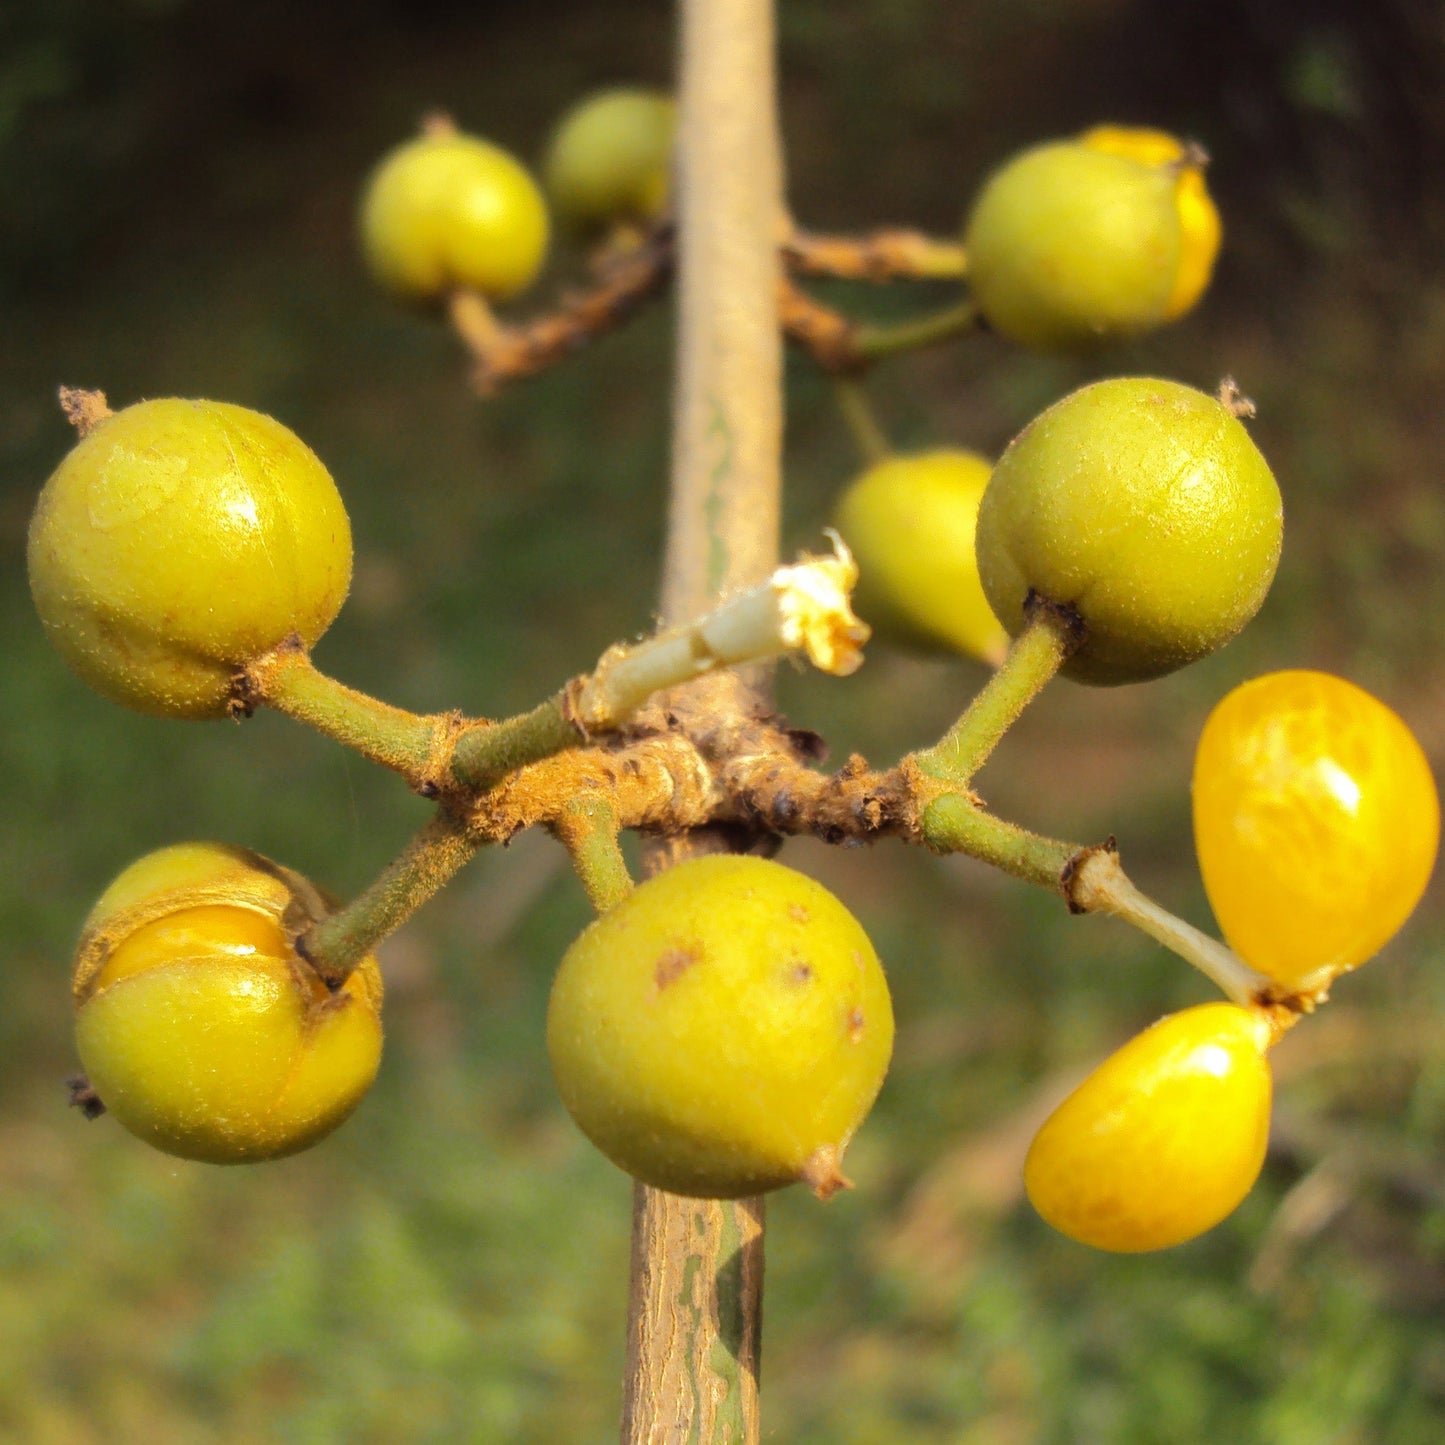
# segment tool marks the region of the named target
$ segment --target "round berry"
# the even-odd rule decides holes
[[[28,563],[31,593],[50,640],[80,677],[110,699],[153,715],[195,719],[225,715],[235,670],[294,634],[309,648],[323,635],[344,602],[351,575],[351,533],[344,505],[323,463],[289,430],[265,415],[226,403],[166,399],[138,403],[100,421],[67,454],[40,494],[29,532]]]
[[[856,604],[868,621],[901,641],[929,649],[952,649],[995,664],[1007,648],[1008,636],[990,608],[980,583],[975,548],[976,516],[992,465],[979,454],[961,450],[939,450],[918,455],[889,457],[868,469],[843,495],[835,521],[861,568]]]
[[[1274,1033],[1265,1013],[1221,1002],[1191,1008],[1160,1020],[1109,1057],[1051,1115],[1034,1140],[1025,1163],[1025,1186],[1031,1202],[1048,1223],[1081,1243],[1116,1252],[1144,1252],[1183,1243],[1214,1226],[1234,1210],[1254,1184],[1266,1155],[1272,1087],[1267,1055]]]
[[[360,223],[364,255],[376,281],[400,296],[414,300],[435,300],[456,289],[469,289],[495,300],[505,300],[529,286],[542,266],[548,244],[549,220],[541,192],[527,169],[507,152],[483,140],[451,131],[424,134],[389,152],[369,178],[362,201]]]
[[[676,123],[676,106],[669,95],[642,89],[617,89],[600,92],[581,102],[564,116],[551,140],[543,170],[545,186],[560,221],[579,232],[597,231],[619,221],[652,221],[666,209],[669,200],[671,163]]]
[[[382,982],[373,958],[365,959],[333,995],[295,950],[293,937],[325,912],[319,894],[299,875],[249,851],[207,842],[163,848],[137,861],[111,884],[86,919],[73,972],[77,1046],[92,1090],[126,1129],[159,1149],[184,1158],[224,1164],[269,1159],[297,1152],[320,1140],[352,1112],[374,1079],[380,1059]]]
[[[1275,478],[1239,420],[1218,399],[1177,383],[1149,378],[1123,378],[1091,384],[1058,401],[1027,426],[998,461],[980,507],[976,547],[983,587],[993,611],[1013,636],[1021,632],[1033,597],[1073,610],[1082,624],[1083,640],[1063,669],[1077,680],[1099,684],[1128,683],[1159,676],[1212,652],[1231,639],[1260,608],[1276,571],[1282,539],[1282,504]]]
[[[1042,144],[1015,157],[986,181],[964,228],[971,292],[989,325],[1011,341],[1046,350],[1083,350],[1135,336],[1183,314],[1198,300],[1208,282],[1220,241],[1220,220],[1203,181],[1203,153],[1162,132],[1105,126],[1075,138]]]
[[[569,948],[553,986],[547,1021],[548,1048],[561,1099],[584,1133],[620,1167],[652,1186],[690,1196],[739,1197],[803,1180],[823,1197],[844,1183],[839,1160],[882,1085],[891,1052],[894,1025],[886,979],[866,934],[841,903],[819,884],[777,863],[751,857],[719,856],[687,861],[652,878],[591,925]]]
[[[1212,908],[1229,943],[1250,965],[1288,987],[1315,993],[1336,975],[1371,958],[1405,922],[1422,896],[1433,870],[1439,838],[1439,800],[1428,760],[1408,727],[1389,707],[1353,684],[1323,672],[1296,670],[1264,675],[1233,690],[1212,711],[1198,743],[1193,780],[1194,833],[1201,870]]]

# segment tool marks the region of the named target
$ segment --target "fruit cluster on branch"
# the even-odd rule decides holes
[[[172,1153],[221,1162],[273,1157],[308,1146],[355,1107],[379,1063],[381,985],[372,950],[486,846],[539,826],[561,841],[600,917],[562,960],[549,1011],[548,1045],[562,1098],[584,1131],[620,1166],[660,1189],[731,1198],[802,1179],[824,1198],[843,1183],[842,1154],[884,1080],[894,1033],[883,967],[844,905],[794,871],[755,856],[687,863],[634,887],[617,840],[623,829],[671,840],[711,829],[755,854],[799,833],[838,843],[891,839],[976,857],[1056,893],[1073,909],[1119,916],[1203,970],[1229,999],[1165,1018],[1105,1062],[1040,1131],[1025,1169],[1030,1198],[1065,1233],[1108,1250],[1154,1249],[1192,1237],[1222,1219],[1250,1188],[1265,1156],[1272,1044],[1402,925],[1425,888],[1438,846],[1439,802],[1420,746],[1390,709],[1339,678],[1290,671],[1255,680],[1226,697],[1203,730],[1194,777],[1195,836],[1205,887],[1228,944],[1206,936],[1140,893],[1121,870],[1116,846],[1045,838],[989,811],[973,780],[1020,714],[1055,676],[1110,687],[1159,677],[1224,647],[1262,606],[1279,562],[1284,512],[1275,478],[1242,423],[1252,410],[1228,380],[1214,394],[1151,376],[1104,379],[1062,398],[1025,427],[996,462],[954,447],[895,455],[861,391],[861,373],[887,356],[985,329],[1010,342],[1061,352],[1094,349],[1180,318],[1204,293],[1221,236],[1200,149],[1162,133],[1107,126],[1025,151],[984,183],[957,243],[890,228],[849,240],[779,223],[778,327],[829,372],[868,466],[838,501],[832,556],[806,557],[682,625],[603,651],[594,670],[510,719],[408,713],[318,671],[310,654],[343,604],[351,573],[351,528],[322,462],[280,422],[226,403],[161,399],[111,412],[99,393],[61,393],[80,438],[41,492],[29,535],[29,578],[39,616],[63,658],[106,698],[161,718],[240,718],[269,705],[397,773],[437,807],[431,820],[370,886],[339,907],[291,870],[223,844],[187,843],[139,859],[108,888],[84,927],[73,974],[80,1053],[90,1077],[75,1097]],[[403,299],[444,312],[470,352],[483,393],[562,361],[661,292],[676,260],[669,199],[673,109],[666,96],[599,96],[562,124],[545,167],[551,206],[519,161],[439,120],[380,163],[362,201],[363,252],[377,280]],[[870,630],[851,610],[861,561],[863,609],[886,641],[971,657],[994,670],[943,737],[885,767],[855,756],[827,774],[819,735],[684,687],[702,677],[796,653],[837,677],[855,671]],[[909,277],[961,288],[942,309],[891,327],[862,326],[808,294],[798,278],[823,275],[877,284]],[[491,307],[523,292],[542,267],[554,216],[590,249],[591,282],[530,321],[502,322]]]

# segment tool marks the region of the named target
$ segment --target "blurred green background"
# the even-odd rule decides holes
[[[172,1161],[69,1110],[68,952],[90,899],[133,856],[170,840],[210,836],[259,848],[342,893],[361,887],[426,815],[395,781],[270,715],[239,726],[168,724],[124,714],[86,692],[47,650],[25,592],[22,543],[34,494],[68,444],[56,386],[103,387],[116,405],[152,395],[214,396],[268,410],[300,432],[331,466],[352,511],[358,552],[354,595],[317,655],[333,673],[409,707],[503,714],[529,704],[651,618],[665,478],[670,322],[664,305],[556,373],[481,404],[446,330],[371,293],[354,256],[353,209],[368,167],[434,106],[532,159],[564,106],[600,83],[668,81],[673,17],[664,3],[222,3],[212,0],[60,0],[0,7],[0,767],[5,801],[0,839],[0,1440],[22,1442],[590,1442],[616,1439],[629,1213],[628,1181],[584,1145],[553,1099],[540,1034],[550,971],[587,910],[557,848],[531,836],[480,860],[388,946],[389,1050],[377,1087],[354,1121],[308,1156],[234,1172]],[[1021,145],[1103,120],[1162,125],[1205,141],[1228,234],[1215,288],[1196,317],[1135,347],[1081,364],[1025,357],[986,337],[892,365],[873,390],[900,445],[950,441],[992,450],[1063,389],[1097,374],[1152,370],[1207,387],[1232,372],[1261,408],[1254,428],[1287,498],[1287,547],[1278,583],[1257,623],[1215,659],[1151,686],[1097,693],[1058,683],[1028,715],[980,780],[995,807],[1040,829],[1088,840],[1116,832],[1136,880],[1189,919],[1210,924],[1188,839],[1191,748],[1211,703],[1239,679],[1277,666],[1324,666],[1379,692],[1414,726],[1439,770],[1445,739],[1441,646],[1445,349],[1445,37],[1434,5],[1091,0],[785,0],[779,23],[792,202],[805,223],[848,230],[891,221],[950,232],[985,170]],[[1437,887],[1402,936],[1279,1049],[1276,1135],[1263,1180],[1234,1219],[1166,1256],[1105,1258],[1052,1235],[1019,1198],[1019,1166],[1032,1124],[1065,1082],[1161,1012],[1210,997],[1207,984],[1122,925],[1085,918],[967,861],[797,844],[785,856],[833,885],[872,932],[896,989],[895,1069],[849,1161],[859,1188],[824,1208],[796,1189],[769,1204],[764,1437],[806,1445],[888,1442],[1422,1445],[1445,1438],[1445,922]],[[971,665],[916,661],[879,650],[849,683],[783,672],[779,689],[790,718],[882,764],[937,735],[981,681]],[[788,546],[811,545],[855,462],[825,384],[790,364]],[[902,316],[941,297],[831,289],[828,297],[870,316]]]

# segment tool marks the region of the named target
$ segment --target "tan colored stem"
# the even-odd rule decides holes
[[[895,279],[960,280],[967,274],[967,256],[961,244],[932,237],[910,230],[891,227],[860,236],[826,235],[793,229],[784,243],[784,256],[790,268],[802,274],[884,283]]]
[[[782,411],[776,218],[783,214],[771,0],[680,0],[678,342],[671,497],[661,605],[664,626],[683,625],[729,594],[764,581],[778,563]],[[622,1436],[623,1445],[691,1440],[700,1445],[755,1445],[760,1436],[757,1388],[763,1246],[763,1203],[690,1200],[636,1186]],[[671,701],[678,715],[740,716],[760,706],[760,679],[728,671],[704,678]],[[674,843],[672,856],[709,845],[699,838]]]

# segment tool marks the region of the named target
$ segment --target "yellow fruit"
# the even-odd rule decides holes
[[[1008,635],[991,610],[980,583],[975,548],[975,531],[978,509],[992,466],[980,455],[962,450],[941,450],[909,456],[892,456],[874,465],[851,485],[838,506],[836,524],[860,566],[856,605],[869,622],[907,642],[927,648],[954,650],[996,664],[1007,647]]]
[[[1234,1210],[1255,1183],[1266,1153],[1272,1086],[1266,1054],[1275,1034],[1265,1013],[1223,1002],[1191,1008],[1164,1018],[1106,1059],[1051,1115],[1034,1140],[1025,1164],[1025,1188],[1036,1209],[1052,1226],[1081,1243],[1116,1252],[1144,1252],[1183,1243],[1214,1226]]]
[[[111,1114],[129,1131],[163,1151],[188,1159],[228,1164],[281,1157],[313,1145],[349,1115],[369,1088],[380,1062],[382,982],[373,957],[364,959],[341,989],[332,995],[292,946],[292,935],[325,911],[317,892],[301,876],[246,850],[206,842],[163,848],[137,861],[111,884],[86,919],[73,972],[77,1046],[91,1086]]]
[[[1196,847],[1207,895],[1227,940],[1250,965],[1290,988],[1314,991],[1373,956],[1407,920],[1429,883],[1437,851],[1440,818],[1438,796],[1428,760],[1409,728],[1391,708],[1346,680],[1316,671],[1288,670],[1259,677],[1231,691],[1212,711],[1198,743],[1193,778],[1193,810]]]
[[[1075,138],[1038,145],[1010,161],[987,181],[971,211],[965,233],[971,291],[990,327],[1014,341],[1045,350],[1077,351],[1127,339],[1181,316],[1196,303],[1208,283],[1220,242],[1220,219],[1203,181],[1203,153],[1162,132],[1103,125]]]
[[[590,926],[567,951],[553,987],[547,1022],[548,1049],[561,1098],[584,1133],[620,1167],[649,1184],[679,1194],[737,1198],[805,1179],[823,1197],[843,1183],[838,1161],[881,1087],[891,1053],[893,1020],[886,980],[867,936],[840,902],[813,880],[773,862],[728,855],[685,862],[654,877]]]
[[[550,144],[544,166],[545,187],[560,220],[580,232],[601,229],[619,220],[652,221],[667,208],[677,107],[667,94],[639,89],[618,89],[601,92],[579,103],[561,121]]]
[[[1241,423],[1217,398],[1168,380],[1119,377],[1085,386],[1047,408],[1015,438],[996,465],[979,510],[976,547],[984,592],[1001,622],[1016,636],[1025,627],[1031,595],[1074,610],[1083,624],[1083,643],[1064,665],[1065,674],[1092,685],[1147,681],[1203,657],[1231,640],[1261,607],[1275,574],[1282,542],[1282,501],[1273,474]]]
[[[481,139],[453,132],[426,134],[396,148],[385,157],[369,179],[362,202],[360,222],[364,255],[377,282],[406,299],[433,300],[459,288],[476,291],[491,299],[506,300],[533,282],[545,258],[550,227],[544,199],[530,173],[506,151]]]
[[[1207,188],[1200,152],[1167,133],[1155,130],[1101,125],[1086,132],[1080,139],[1085,146],[1130,158],[1145,164],[1174,166],[1177,171],[1175,201],[1180,229],[1180,252],[1174,285],[1164,307],[1163,320],[1177,320],[1197,303],[1209,283],[1222,239],[1222,221]]]
[[[165,399],[138,403],[102,420],[67,454],[40,494],[29,531],[28,568],[34,602],[51,642],[80,677],[111,700],[157,716],[212,719],[225,715],[235,670],[294,634],[309,648],[336,617],[349,588],[352,556],[349,520],[331,477],[317,457],[287,428],[263,414],[220,402]]]

